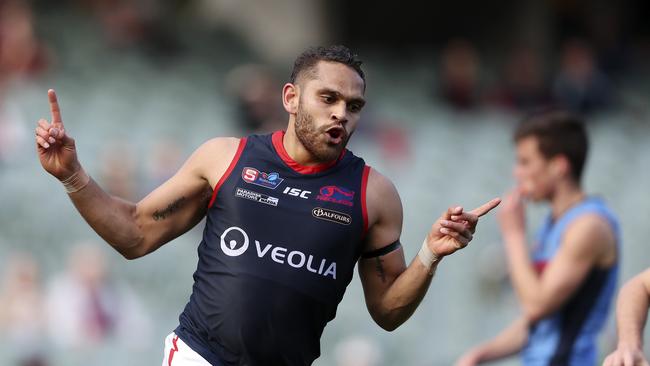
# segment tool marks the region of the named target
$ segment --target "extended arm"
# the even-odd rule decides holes
[[[473,348],[462,356],[457,362],[455,366],[473,366],[482,363],[496,360],[510,356],[519,352],[525,346],[528,336],[528,323],[525,317],[521,317],[514,322],[500,333],[492,339]]]
[[[650,304],[650,268],[627,282],[622,288],[618,296],[616,313],[619,342],[616,350],[606,358],[604,365],[607,366],[648,365],[648,361],[643,354],[643,331],[647,319],[648,307]]]
[[[431,269],[426,268],[417,258],[412,261],[410,267],[406,266],[403,249],[401,245],[392,252],[368,258],[362,258],[359,262],[359,272],[363,287],[367,307],[375,322],[385,329],[391,331],[395,329],[411,316],[426,293],[432,278],[429,272],[435,270],[438,262],[434,263]],[[370,215],[369,220],[375,221],[368,232],[367,243],[383,243],[375,247],[384,247],[399,240],[402,227],[402,206],[397,192],[392,184],[384,178],[371,171],[368,184],[367,196],[368,210],[371,214],[382,208],[391,215]],[[375,206],[375,202],[379,202],[380,197],[384,197],[382,204]]]
[[[476,213],[464,213],[460,207],[450,208],[434,224],[423,245],[422,251],[428,251],[427,256],[417,255],[407,268],[401,246],[392,252],[367,258],[362,258],[359,262],[359,271],[368,310],[375,321],[383,328],[390,331],[395,329],[411,316],[425,295],[440,259],[467,245],[472,238],[474,228],[479,216],[483,215],[498,204],[499,200],[493,200],[479,209]],[[368,180],[367,197],[368,214],[370,223],[365,252],[371,252],[384,247],[399,240],[402,226],[403,213],[398,193],[390,181],[372,169]],[[453,222],[450,217],[454,215],[463,215],[461,222]],[[427,260],[428,256],[438,258],[432,262]]]
[[[58,104],[54,90],[48,92],[52,114],[52,123],[40,119],[36,131],[36,143],[40,161],[44,169],[64,183],[70,198],[79,212],[96,232],[126,258],[133,259],[147,254],[190,229],[203,218],[211,193],[211,189],[226,169],[237,148],[237,139],[214,139],[201,146],[172,178],[137,203],[133,203],[108,194],[86,174],[78,160],[74,141],[65,131]]]
[[[234,154],[233,145],[236,149],[236,139],[214,139],[201,146],[187,161],[174,176],[136,204],[108,194],[96,183],[91,179],[85,188],[69,195],[76,208],[92,228],[107,242],[128,259],[138,258],[151,252],[195,226],[205,214],[212,192],[212,188],[207,176],[203,172],[203,168],[210,156],[223,157],[228,163]]]

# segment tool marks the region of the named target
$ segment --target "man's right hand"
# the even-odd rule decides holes
[[[35,132],[36,145],[40,162],[45,170],[61,181],[65,180],[81,169],[81,167],[77,157],[74,139],[68,136],[65,131],[55,91],[51,89],[48,92],[52,120],[51,123],[44,119],[39,120]]]
[[[608,355],[604,361],[603,366],[649,366],[649,364],[643,353],[639,348],[635,347],[626,346],[625,344],[619,344],[617,350]]]

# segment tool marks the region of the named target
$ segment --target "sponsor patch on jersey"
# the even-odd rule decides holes
[[[243,180],[248,183],[253,184],[267,188],[274,189],[281,184],[284,179],[279,177],[279,173],[273,172],[270,173],[262,172],[255,168],[249,167],[244,167],[241,174]]]
[[[230,257],[238,257],[246,253],[253,242],[255,247],[255,251],[252,255],[249,251],[248,256],[255,255],[259,260],[270,261],[306,272],[310,272],[325,277],[329,277],[335,281],[337,278],[337,263],[326,258],[320,258],[317,256],[297,250],[272,244],[264,244],[258,240],[250,238],[246,231],[239,227],[233,226],[225,230],[220,237],[220,247],[224,254]]]
[[[286,187],[282,193],[285,194],[296,197],[299,197],[303,199],[309,199],[309,195],[313,192],[304,190],[297,188],[290,187]]]
[[[273,206],[277,206],[279,199],[277,198],[249,190],[238,187],[237,188],[234,196],[245,199]]]
[[[319,207],[312,208],[312,215],[316,218],[344,225],[349,225],[352,221],[350,215],[336,211],[323,208]]]
[[[331,185],[329,186],[325,186],[320,188],[319,194],[315,199],[322,201],[331,202],[348,206],[353,206],[353,201],[355,192],[345,188],[337,186]]]

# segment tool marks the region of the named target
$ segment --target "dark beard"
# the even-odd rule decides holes
[[[350,136],[346,133],[341,144],[337,145],[331,145],[323,141],[319,143],[319,139],[323,139],[323,135],[330,126],[326,126],[321,129],[316,129],[313,118],[310,114],[304,111],[299,104],[296,116],[295,131],[298,139],[308,152],[320,163],[330,162],[338,158],[345,147]]]

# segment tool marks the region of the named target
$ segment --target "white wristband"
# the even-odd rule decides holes
[[[68,194],[77,192],[81,190],[87,186],[90,181],[90,178],[86,172],[82,168],[76,172],[69,177],[62,181],[61,182],[65,189]]]
[[[418,258],[428,271],[429,269],[429,274],[433,274],[432,265],[440,259],[440,257],[432,251],[429,248],[427,244],[426,237],[423,242],[422,246],[418,254]]]

